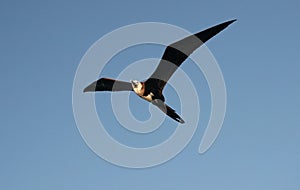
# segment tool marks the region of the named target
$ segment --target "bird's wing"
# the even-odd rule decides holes
[[[184,123],[184,120],[177,114],[175,110],[170,107],[162,101],[158,99],[155,99],[155,100],[151,102],[156,106],[162,111],[170,117],[176,121],[182,124]]]
[[[151,85],[155,85],[156,88],[162,90],[167,82],[176,70],[187,58],[191,54],[199,47],[204,43],[224,29],[236,20],[231,20],[226,22],[225,22],[200,32],[187,37],[168,46],[167,47],[158,66],[152,75],[145,82]]]
[[[107,78],[100,78],[100,79],[92,83],[84,89],[84,92],[104,91],[133,91],[131,83],[116,80]]]

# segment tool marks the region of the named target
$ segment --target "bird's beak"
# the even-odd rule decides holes
[[[136,88],[138,85],[135,81],[131,80],[130,81],[134,88]]]
[[[96,90],[97,81],[96,81],[92,83],[83,90],[83,92],[95,92]]]

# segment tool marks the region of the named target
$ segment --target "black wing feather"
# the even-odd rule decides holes
[[[168,46],[167,47],[158,66],[150,78],[145,81],[147,85],[147,83],[156,86],[154,87],[162,91],[165,85],[170,78],[176,70],[187,58],[191,54],[204,43],[224,29],[236,20],[230,20],[195,34],[187,37]]]
[[[106,78],[100,78],[100,79],[92,83],[84,89],[84,92],[104,91],[133,91],[131,83],[117,80]]]

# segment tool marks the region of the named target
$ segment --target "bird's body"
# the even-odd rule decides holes
[[[134,80],[132,81],[131,81],[133,89],[134,92],[139,96],[147,101],[151,102],[156,99],[160,99],[160,100],[164,101],[164,96],[162,94],[162,90],[157,89],[152,87],[154,86],[146,82],[141,82]]]
[[[147,89],[146,91],[145,83],[143,82],[141,82],[134,80],[132,81],[131,82],[133,87],[133,91],[139,96],[145,100],[149,102],[150,102],[154,100],[154,96],[153,92],[152,92]]]
[[[156,106],[162,111],[169,116],[180,123],[184,123],[184,120],[171,108],[165,104],[165,99],[163,95],[163,90],[167,82],[179,66],[186,60],[189,55],[204,43],[212,37],[224,29],[230,24],[236,20],[232,20],[220,24],[195,34],[187,37],[168,46],[167,47],[157,68],[151,76],[147,80],[143,81],[132,80],[131,83],[107,78],[101,78],[94,82],[84,89],[84,92],[95,91],[133,91],[140,97],[147,101],[152,103]]]

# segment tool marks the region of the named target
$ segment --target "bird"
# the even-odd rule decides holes
[[[132,91],[140,97],[158,107],[163,113],[167,115],[174,120],[182,124],[186,122],[176,113],[176,111],[165,103],[165,98],[163,94],[163,90],[166,85],[168,81],[176,70],[195,50],[214,36],[223,30],[231,24],[237,20],[233,19],[214,26],[202,31],[193,34],[171,44],[167,46],[161,58],[157,67],[150,77],[143,81],[134,80],[130,80],[130,82],[122,81],[109,78],[101,78],[93,82],[85,88],[84,88],[83,92],[110,91],[110,92],[125,91]]]

